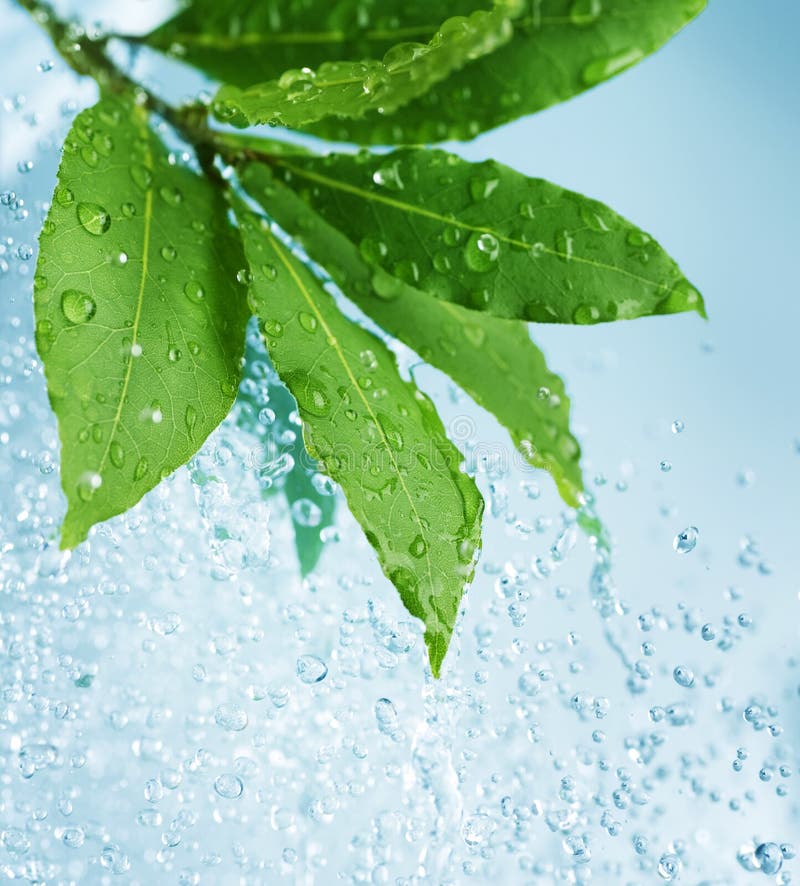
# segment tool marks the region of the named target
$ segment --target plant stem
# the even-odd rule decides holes
[[[28,11],[36,23],[47,33],[63,60],[79,75],[92,77],[103,92],[132,92],[138,95],[147,108],[167,121],[185,141],[193,147],[201,168],[208,177],[224,190],[228,191],[229,183],[215,166],[215,156],[219,155],[226,164],[239,165],[244,159],[270,163],[274,158],[270,152],[249,147],[245,149],[228,141],[224,133],[217,133],[208,126],[208,108],[199,102],[176,108],[130,77],[107,55],[108,35],[92,38],[79,25],[63,21],[57,17],[51,5],[43,0],[17,0],[20,6]]]
[[[176,108],[164,101],[147,88],[133,80],[108,57],[106,49],[109,37],[103,36],[93,39],[80,26],[59,20],[50,4],[41,0],[17,0],[18,4],[29,12],[34,20],[49,36],[62,59],[79,75],[92,77],[104,92],[135,92],[142,97],[146,107],[166,120],[188,142],[195,146],[217,144],[207,124],[207,109],[197,104]]]

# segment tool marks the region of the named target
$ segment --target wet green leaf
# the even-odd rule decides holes
[[[269,368],[268,357],[261,344],[257,349],[249,338],[242,381],[239,389],[237,421],[240,427],[257,437],[265,437],[264,444],[275,448],[274,459],[286,453],[292,457],[293,466],[289,473],[277,481],[262,485],[263,495],[267,497],[277,494],[283,494],[289,508],[294,531],[295,546],[301,573],[305,577],[315,568],[324,547],[320,532],[333,525],[336,499],[332,490],[321,491],[314,479],[321,467],[306,453],[300,428],[293,425],[288,418],[297,410],[296,401],[283,385],[267,380],[264,370]],[[259,420],[259,413],[266,405],[277,417],[267,428]],[[286,430],[296,435],[290,442],[284,442]]]
[[[489,0],[451,0],[435,3],[425,0],[381,0],[370,4],[360,0],[269,0],[245,0],[234,4],[211,0],[195,0],[187,8],[142,39],[150,46],[168,52],[201,70],[216,80],[241,87],[278,78],[286,71],[305,67],[316,68],[325,61],[379,59],[399,41],[428,42],[448,16],[465,16],[481,8],[492,8]]]
[[[315,134],[338,140],[369,144],[417,144],[453,139],[470,139],[484,131],[565,100],[624,71],[660,47],[705,8],[706,0],[538,0],[528,5],[528,11],[514,21],[514,38],[491,54],[477,59],[390,115],[371,112],[357,120],[324,120],[310,127]]]
[[[320,495],[312,480],[314,473],[303,466],[303,460],[308,461],[301,434],[298,436],[295,448],[295,456],[299,463],[287,476],[284,483],[284,491],[290,511],[295,537],[295,545],[302,577],[306,576],[313,571],[322,553],[324,545],[321,534],[322,530],[332,525],[335,509],[335,497],[331,495]]]
[[[544,356],[531,340],[525,323],[499,319],[430,297],[410,287],[403,287],[401,296],[388,301],[375,295],[373,270],[352,242],[317,216],[295,193],[275,181],[269,168],[260,164],[250,164],[242,171],[242,184],[255,199],[260,199],[275,220],[301,243],[311,258],[324,268],[347,296],[388,333],[402,340],[425,360],[450,376],[474,401],[493,414],[510,433],[521,454],[533,466],[546,469],[553,476],[564,502],[573,507],[580,507],[583,488],[579,445],[569,429],[569,403],[562,380],[547,368]]]
[[[344,317],[314,275],[271,233],[266,223],[243,210],[239,215],[252,276],[251,303],[262,325],[272,362],[299,404],[307,450],[342,488],[350,508],[377,554],[383,571],[396,587],[408,611],[423,620],[433,674],[438,674],[449,643],[464,586],[472,578],[475,552],[479,545],[483,502],[473,480],[460,471],[461,455],[448,439],[433,405],[414,385],[401,380],[392,354],[379,339]]]
[[[125,99],[107,98],[77,116],[65,144],[52,204],[42,232],[35,285],[36,342],[44,364],[51,404],[58,418],[61,447],[61,476],[69,507],[62,528],[62,547],[71,548],[84,539],[92,525],[127,510],[169,473],[187,461],[227,413],[236,393],[247,311],[244,289],[235,280],[245,261],[236,233],[226,220],[226,204],[209,183],[183,168],[169,164],[165,147],[149,127],[146,110]]]
[[[402,292],[395,280],[440,299],[500,317],[541,322],[587,324],[686,311],[705,312],[702,298],[663,249],[649,236],[603,204],[540,179],[529,178],[494,161],[473,164],[439,150],[405,149],[386,154],[332,155],[325,157],[277,157],[271,162],[276,175],[304,198],[326,221],[356,243],[364,260],[387,274],[376,282],[376,293],[388,300]]]
[[[329,117],[360,117],[370,110],[388,113],[427,91],[430,87],[470,61],[493,51],[511,38],[513,30],[509,16],[519,10],[519,0],[498,0],[496,10],[478,10],[470,15],[447,18],[428,43],[398,43],[386,52],[382,59],[327,61],[315,69],[307,67],[285,71],[278,79],[255,84],[244,89],[230,84],[220,87],[213,105],[214,113],[219,120],[238,126],[265,124],[299,127]]]

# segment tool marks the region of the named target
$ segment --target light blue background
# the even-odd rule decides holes
[[[607,754],[637,771],[636,757],[623,750],[623,737],[650,729],[648,705],[690,698],[697,711],[698,727],[672,730],[663,754],[677,772],[680,753],[707,755],[700,774],[723,791],[723,803],[696,800],[677,776],[653,785],[650,864],[679,835],[691,844],[683,882],[745,883],[734,853],[743,839],[800,840],[796,775],[784,800],[755,775],[777,745],[744,727],[740,711],[755,698],[777,705],[785,732],[780,747],[797,769],[800,733],[797,656],[800,649],[800,561],[797,504],[800,493],[800,398],[796,357],[800,310],[796,265],[800,195],[797,172],[800,7],[791,0],[712,0],[708,10],[663,50],[611,82],[567,103],[455,148],[471,159],[490,157],[603,200],[659,239],[705,296],[710,321],[682,315],[587,328],[538,327],[532,333],[566,381],[590,483],[616,542],[614,578],[631,614],[617,621],[623,650],[631,660],[640,655],[636,615],[661,611],[651,695],[631,698],[625,691],[626,671],[605,645],[585,591],[590,560],[583,541],[563,573],[574,594],[563,608],[552,592],[560,580],[534,583],[525,635],[530,643],[557,636],[554,666],[567,698],[571,687],[611,698]],[[91,614],[61,637],[60,600],[54,605],[55,650],[113,628],[114,642],[92,652],[100,667],[96,695],[80,695],[100,774],[75,776],[84,793],[73,817],[99,817],[134,858],[134,875],[147,879],[159,838],[132,823],[152,764],[131,757],[128,733],[110,733],[101,693],[119,691],[135,661],[150,703],[174,707],[176,715],[158,733],[175,756],[196,738],[181,731],[184,716],[198,717],[196,731],[226,766],[234,752],[208,716],[217,700],[247,682],[224,659],[203,657],[216,683],[198,688],[189,671],[209,632],[259,623],[270,648],[246,646],[253,670],[288,681],[294,701],[280,716],[251,704],[251,719],[265,718],[268,750],[279,747],[293,766],[283,805],[298,804],[299,844],[322,843],[332,862],[322,875],[307,867],[304,882],[333,882],[325,877],[355,864],[346,848],[355,828],[369,829],[368,810],[406,795],[393,785],[351,802],[328,829],[306,821],[291,788],[316,770],[316,723],[330,724],[341,706],[357,711],[350,727],[378,758],[403,767],[412,806],[425,814],[428,791],[436,805],[442,861],[425,863],[449,875],[452,846],[473,862],[459,838],[462,818],[484,804],[493,814],[517,764],[533,769],[531,796],[556,799],[561,771],[551,767],[559,753],[593,791],[604,778],[574,762],[572,750],[598,723],[578,723],[563,699],[541,701],[545,744],[529,744],[505,702],[520,670],[479,659],[473,632],[482,623],[498,629],[496,649],[507,649],[511,634],[491,569],[546,553],[551,535],[516,536],[501,518],[487,519],[485,552],[463,623],[437,705],[423,686],[420,648],[393,672],[346,673],[336,635],[343,608],[364,608],[367,595],[383,599],[391,617],[403,617],[399,605],[349,522],[342,516],[343,543],[327,556],[323,594],[310,595],[289,568],[260,578],[252,605],[208,578],[208,550],[184,471],[141,510],[148,520],[169,496],[182,528],[164,537],[194,553],[198,577],[174,585],[140,568],[151,538],[130,539],[118,566],[96,565],[107,541],[98,538],[90,567],[134,578],[129,598],[115,598],[115,618]],[[94,88],[62,71],[38,75],[34,66],[53,51],[26,15],[5,1],[0,46],[2,99],[25,93],[25,111],[0,110],[0,191],[11,187],[27,199],[31,221],[1,227],[2,236],[35,243],[38,213],[54,182],[58,144],[35,146],[56,129],[59,102],[91,103]],[[446,781],[414,781],[417,752],[375,736],[372,705],[383,694],[392,698],[415,743],[438,720],[448,779],[470,749],[478,754],[458,792]],[[289,837],[263,829],[250,783],[244,795],[250,823],[208,821],[215,800],[203,773],[197,776],[198,840],[224,852],[239,838],[255,853]],[[2,319],[22,316],[22,326],[4,322],[6,367],[18,367],[17,335],[30,334],[30,278],[13,262],[8,276],[0,277]],[[756,623],[730,655],[680,629],[683,610],[718,624],[746,609]],[[12,446],[40,447],[54,427],[45,407],[43,381],[18,374],[20,401],[40,418],[12,428]],[[311,647],[331,663],[331,678],[314,697],[292,683],[293,656]],[[8,491],[3,528],[13,534],[19,487],[44,482],[27,457],[0,464]],[[182,613],[182,633],[158,640],[154,654],[140,650],[144,620],[157,606]],[[557,516],[560,506],[545,478],[536,505],[519,496],[516,474],[507,479],[520,520]],[[620,860],[627,875],[634,864],[627,821],[622,840],[594,836],[595,863]],[[33,802],[49,783],[10,781],[0,803],[0,830],[12,817],[17,796]],[[441,697],[462,683],[491,702],[487,717],[454,702],[452,717]],[[447,420],[475,408],[452,400],[439,375],[422,369],[417,378],[441,400]],[[550,838],[539,821],[535,846],[541,864],[564,864],[560,835]],[[95,882],[97,845],[88,839],[84,855],[62,851],[86,882]],[[697,551],[681,558],[671,550],[674,533],[692,523],[701,530]],[[757,539],[767,574],[737,564],[741,538]],[[677,663],[695,667],[699,685],[690,693],[677,692],[670,673]],[[284,616],[283,599],[308,608],[303,642]],[[67,593],[76,579],[43,571],[40,588],[53,595]],[[160,4],[144,0],[113,12],[154,21]],[[733,778],[729,761],[740,743],[752,749],[743,777]],[[237,869],[229,854],[204,882],[233,882]],[[11,597],[3,601],[25,631],[33,607]],[[287,545],[285,514],[272,519],[273,549]],[[742,813],[729,811],[725,801],[749,789],[755,794]],[[53,516],[64,505],[51,474],[46,507]],[[483,438],[506,441],[503,432],[484,417],[478,427]],[[63,735],[31,716],[29,735]],[[114,783],[124,770],[130,789],[102,792],[95,785]],[[398,848],[392,877],[415,869]],[[567,630],[584,634],[578,650],[564,649]],[[110,4],[73,4],[87,19]],[[727,720],[717,710],[724,692],[735,706]],[[497,880],[503,860],[471,882]],[[490,681],[481,689],[471,675],[486,666]],[[184,843],[175,865],[197,863]],[[34,170],[21,177],[15,165],[30,156]],[[565,666],[573,657],[587,668],[573,677]],[[490,767],[505,778],[491,795]],[[524,658],[537,666],[546,656],[530,649]],[[729,585],[740,588],[741,602],[724,595]],[[82,567],[75,556],[69,569],[83,581]],[[669,430],[675,418],[686,424],[680,436]],[[30,112],[43,115],[35,127],[23,122]],[[736,480],[746,470],[755,476],[746,486]],[[673,462],[671,473],[659,471],[662,458]],[[64,725],[65,749],[76,736]],[[658,882],[651,869],[641,882]]]

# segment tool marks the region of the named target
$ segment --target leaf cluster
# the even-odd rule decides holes
[[[42,232],[34,288],[36,336],[62,444],[61,477],[68,504],[60,541],[68,549],[83,541],[93,525],[125,511],[194,454],[229,411],[239,390],[239,422],[256,428],[265,413],[296,414],[303,434],[291,434],[285,475],[264,493],[282,492],[291,508],[302,572],[312,571],[323,548],[320,531],[332,523],[334,480],[409,611],[424,621],[432,672],[438,676],[480,546],[483,499],[431,401],[399,370],[391,340],[399,340],[444,373],[507,429],[522,458],[550,473],[566,505],[583,510],[578,521],[596,536],[603,528],[587,513],[578,442],[570,430],[567,392],[530,336],[528,323],[590,324],[687,311],[705,312],[702,298],[654,238],[597,201],[494,162],[470,163],[447,151],[413,145],[468,138],[577,94],[621,72],[659,47],[703,9],[704,0],[452,0],[446,4],[417,0],[197,0],[145,37],[126,37],[181,59],[220,85],[209,107],[172,108],[117,70],[97,43],[56,45],[79,72],[94,74],[102,86],[100,101],[77,116],[66,140],[54,195]],[[281,126],[363,147],[357,151],[313,151],[261,132],[238,134],[226,126]],[[262,356],[245,349],[245,327],[254,315],[272,365],[289,393],[265,399]],[[163,142],[164,119],[194,151],[198,163],[179,163]],[[51,34],[66,32],[51,16]],[[46,22],[48,12],[24,0]]]

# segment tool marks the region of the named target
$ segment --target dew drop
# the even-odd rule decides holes
[[[102,478],[97,472],[86,472],[79,480],[77,487],[77,493],[79,498],[85,502],[89,502],[98,488],[102,485]]]
[[[648,244],[651,240],[650,236],[644,232],[639,230],[632,230],[627,235],[626,240],[627,244],[636,247],[642,247]]]
[[[124,466],[125,458],[124,450],[121,444],[117,441],[112,441],[109,447],[109,455],[112,465],[120,469]]]
[[[481,273],[491,270],[495,265],[499,256],[500,246],[499,242],[493,234],[486,232],[479,234],[474,232],[470,237],[465,248],[465,257],[467,265],[474,271]]]
[[[184,417],[185,425],[190,439],[194,439],[194,435],[197,419],[197,411],[190,403],[186,407]]]
[[[674,287],[667,297],[663,299],[656,305],[655,312],[662,314],[667,314],[684,312],[690,310],[700,310],[702,302],[700,293],[686,281],[679,281]]]
[[[130,176],[136,186],[143,191],[147,191],[150,187],[152,183],[152,174],[146,167],[140,164],[135,164],[130,167]]]
[[[301,311],[298,316],[298,319],[301,326],[306,332],[312,333],[317,331],[318,325],[317,317],[309,313]]]
[[[409,548],[409,552],[414,557],[418,559],[422,558],[425,554],[428,548],[426,543],[421,535],[417,535],[410,545]]]
[[[59,186],[56,190],[54,195],[57,203],[62,206],[70,206],[74,201],[74,194],[67,186]]]
[[[404,186],[401,177],[399,169],[399,161],[392,164],[384,166],[378,169],[373,173],[372,178],[373,182],[377,185],[395,191],[402,190]]]
[[[602,12],[602,5],[601,0],[575,0],[570,9],[570,19],[571,23],[579,26],[584,26],[594,23],[600,16]]]
[[[478,176],[473,176],[469,182],[469,189],[471,198],[475,202],[483,201],[489,197],[496,189],[500,182],[499,178],[485,178]]]
[[[95,236],[99,236],[107,232],[111,224],[111,218],[108,212],[100,204],[86,202],[77,204],[76,210],[78,219],[82,227],[89,233]]]
[[[573,310],[572,318],[574,323],[580,325],[590,325],[600,322],[600,311],[597,306],[588,304],[580,304]]]
[[[199,282],[195,280],[189,280],[184,286],[183,291],[185,296],[191,301],[195,303],[200,303],[204,298],[205,293],[203,288]]]
[[[183,201],[183,194],[178,188],[172,187],[164,186],[159,189],[159,196],[169,205],[173,207],[179,207]]]
[[[95,316],[96,310],[96,302],[87,294],[75,289],[68,289],[63,292],[61,298],[61,309],[64,316],[70,324],[77,325],[84,323],[90,320]]]
[[[362,257],[368,262],[374,264],[378,264],[385,258],[388,253],[388,248],[385,242],[369,237],[365,237],[360,242],[359,247],[359,251]]]

